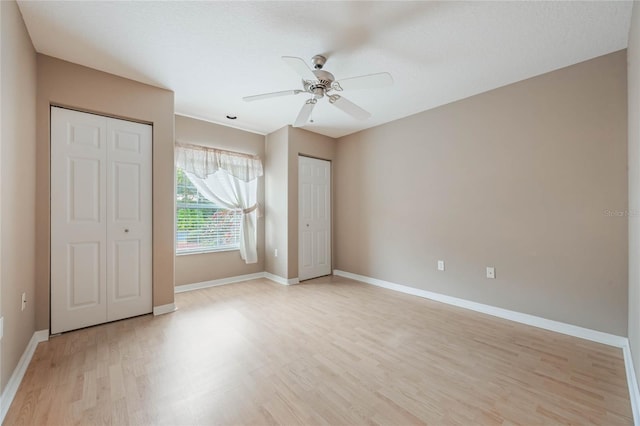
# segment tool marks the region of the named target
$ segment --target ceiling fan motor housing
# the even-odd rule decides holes
[[[317,79],[316,81],[305,81],[304,84],[305,91],[309,92],[313,94],[317,97],[323,97],[326,91],[330,90],[334,81],[335,81],[335,77],[330,73],[326,71],[320,70],[314,70],[313,72]]]

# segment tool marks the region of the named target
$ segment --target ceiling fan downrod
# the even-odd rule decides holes
[[[313,65],[314,65],[314,69],[319,70],[321,70],[324,66],[326,62],[327,58],[321,55],[314,55],[311,60]]]

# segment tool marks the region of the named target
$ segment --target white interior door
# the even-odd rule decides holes
[[[120,120],[109,119],[107,130],[107,156],[108,160],[107,201],[107,320],[111,321],[147,313],[152,311],[152,173],[151,167],[152,155],[152,126]]]
[[[315,159],[303,156],[299,156],[299,254],[299,279],[304,280],[331,274],[331,169],[329,161]]]
[[[151,126],[53,107],[51,111],[51,330],[53,334],[150,312],[152,308],[151,265]]]

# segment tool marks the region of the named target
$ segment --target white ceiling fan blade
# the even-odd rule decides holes
[[[343,79],[333,84],[337,86],[335,90],[342,90],[365,89],[389,86],[393,84],[393,79],[390,73],[384,72],[383,73],[379,73],[354,77]]]
[[[290,95],[296,95],[304,91],[300,90],[288,90],[286,91],[282,91],[263,94],[244,97],[242,99],[247,102],[265,99]]]
[[[283,56],[282,59],[286,63],[295,71],[305,80],[317,80],[317,78],[313,72],[304,60],[298,57]]]
[[[329,99],[330,103],[344,112],[359,120],[365,120],[371,117],[371,114],[365,110],[348,100],[338,95],[332,95]]]
[[[313,98],[306,101],[306,102],[301,109],[292,127],[302,127],[308,122],[312,112],[317,102],[316,98]]]

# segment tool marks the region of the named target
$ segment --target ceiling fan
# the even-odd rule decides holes
[[[322,69],[328,59],[320,54],[312,57],[313,71],[303,59],[297,57],[283,56],[282,60],[302,77],[302,89],[294,89],[244,97],[243,100],[247,102],[282,96],[295,95],[303,93],[312,95],[303,105],[292,127],[301,127],[307,123],[318,100],[326,96],[330,104],[357,119],[362,120],[368,119],[371,114],[357,105],[337,93],[344,90],[373,88],[387,86],[393,84],[392,76],[386,72],[348,78],[336,81],[334,75]]]

